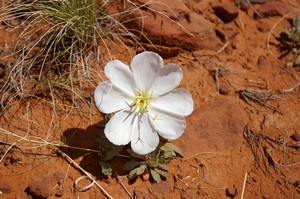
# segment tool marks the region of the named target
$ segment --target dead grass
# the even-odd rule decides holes
[[[0,11],[0,21],[5,25],[8,32],[18,32],[14,42],[8,45],[4,50],[1,62],[5,63],[5,74],[6,82],[1,87],[1,107],[3,112],[8,108],[13,100],[21,101],[30,98],[55,96],[71,101],[74,107],[77,107],[78,101],[86,102],[86,93],[82,93],[82,85],[86,82],[93,81],[94,86],[99,80],[99,72],[93,70],[99,68],[107,58],[103,60],[103,54],[108,55],[108,60],[114,57],[110,54],[112,43],[118,43],[126,48],[126,46],[120,38],[120,36],[128,37],[138,44],[138,37],[132,33],[123,25],[124,21],[118,21],[140,7],[135,5],[131,10],[127,10],[118,14],[110,15],[106,13],[106,9],[114,1],[79,0],[52,1],[44,0],[39,0],[27,1],[15,0],[13,1],[4,1],[3,6]],[[137,30],[141,35],[143,30]],[[56,93],[65,93],[61,95]]]

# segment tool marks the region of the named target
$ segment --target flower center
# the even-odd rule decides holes
[[[153,96],[146,94],[148,93],[143,92],[139,92],[137,96],[134,97],[133,105],[132,103],[133,109],[134,111],[142,113],[147,112],[148,109],[150,105],[151,100]]]

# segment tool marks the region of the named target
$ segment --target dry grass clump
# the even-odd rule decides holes
[[[0,105],[3,110],[9,105],[11,100],[18,100],[35,97],[49,97],[56,93],[64,93],[64,97],[68,97],[73,103],[78,99],[83,99],[83,94],[73,88],[82,86],[82,80],[86,80],[90,81],[93,71],[90,64],[100,65],[103,52],[109,55],[109,50],[110,42],[121,41],[119,36],[126,36],[136,41],[139,39],[127,29],[119,19],[131,13],[131,9],[126,11],[112,15],[106,14],[106,9],[112,1],[106,0],[15,0],[5,0],[0,10],[0,21],[5,28],[15,39],[13,43],[8,43],[2,48],[1,62],[3,66],[5,81],[0,82]]]

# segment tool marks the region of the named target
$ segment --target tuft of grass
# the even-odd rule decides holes
[[[291,41],[297,43],[299,43],[300,41],[300,14],[299,15],[298,13],[293,21],[293,26],[286,30],[287,38]]]
[[[126,36],[137,42],[138,38],[125,27],[119,19],[126,15],[130,14],[133,10],[128,10],[110,16],[105,10],[114,2],[107,0],[27,0],[5,0],[0,11],[0,21],[7,31],[12,33],[14,42],[8,43],[1,57],[1,63],[5,63],[6,81],[0,87],[1,99],[0,103],[3,110],[12,99],[20,100],[37,96],[45,96],[45,91],[65,90],[73,103],[78,98],[83,99],[83,94],[78,91],[74,90],[75,86],[80,87],[83,80],[90,80],[94,72],[90,64],[97,66],[101,64],[102,54],[110,54],[110,43],[119,42],[125,46],[119,36]],[[65,84],[61,84],[63,78]],[[100,76],[97,72],[96,76]]]

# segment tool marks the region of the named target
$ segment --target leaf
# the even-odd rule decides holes
[[[123,169],[126,171],[131,171],[132,170],[141,164],[142,163],[135,160],[132,160],[124,164]]]
[[[164,177],[168,177],[169,175],[168,171],[167,171],[160,169],[156,168],[153,170],[159,174]]]
[[[96,124],[96,126],[101,128],[105,128],[105,126],[107,122],[104,120],[101,121]]]
[[[168,168],[167,164],[162,163],[158,165],[160,166],[159,167],[164,170],[168,170]]]
[[[164,158],[167,159],[171,157],[172,156],[176,156],[176,153],[173,151],[164,151],[163,154]]]
[[[104,133],[104,129],[97,129],[92,132],[98,137],[103,137],[101,136],[106,135]]]
[[[145,171],[147,167],[145,166],[147,165],[140,165],[139,167],[132,170],[130,172],[128,175],[129,180],[133,180],[134,179],[140,175],[142,175]]]
[[[300,55],[298,55],[295,60],[294,63],[294,65],[300,65]]]
[[[124,145],[117,146],[115,145],[110,149],[112,150],[110,150],[105,154],[104,161],[106,161],[110,160],[120,153],[124,147]]]
[[[145,156],[144,155],[140,155],[134,152],[132,151],[134,150],[128,149],[127,151],[131,157],[132,156],[134,158],[141,160],[145,160]]]
[[[171,143],[166,143],[164,144],[159,148],[163,151],[173,151],[175,152],[182,157],[183,157],[183,155],[180,149],[175,145]]]
[[[111,141],[110,143],[108,139],[104,138],[100,138],[99,142],[100,146],[99,147],[107,150],[113,147],[114,146],[116,146],[111,143]]]
[[[101,137],[105,135],[104,133],[104,129],[107,122],[103,120],[99,122],[94,126],[96,126],[95,130],[92,131],[96,136]]]
[[[150,168],[150,173],[153,179],[158,183],[161,181],[161,178],[159,174],[155,171],[151,169]]]
[[[100,162],[101,168],[102,173],[107,176],[111,176],[112,175],[112,171],[113,171],[110,164],[106,162]]]
[[[152,168],[156,168],[159,164],[159,157],[157,156],[151,156],[150,160],[148,162],[148,166]]]

